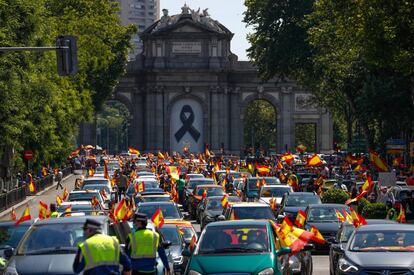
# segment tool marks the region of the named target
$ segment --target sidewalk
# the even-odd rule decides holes
[[[10,214],[13,208],[15,209],[16,213],[17,219],[20,217],[21,213],[26,205],[29,205],[32,218],[37,217],[38,213],[38,205],[39,199],[48,204],[54,202],[55,202],[56,195],[58,192],[62,193],[62,188],[56,191],[57,181],[54,181],[53,185],[50,186],[38,193],[34,195],[27,196],[25,200],[4,211],[0,213],[0,220],[10,220]],[[81,176],[75,174],[71,174],[62,179],[62,185],[70,192],[74,187],[74,183],[76,178]]]

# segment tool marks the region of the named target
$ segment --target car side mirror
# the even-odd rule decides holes
[[[217,217],[217,221],[225,221],[225,216],[224,215],[220,215]]]
[[[172,244],[171,241],[166,241],[162,242],[162,247],[165,249],[169,248],[171,245]]]
[[[182,252],[182,256],[186,257],[190,257],[191,255],[191,254],[190,250],[186,248],[186,250],[185,248]]]
[[[312,244],[309,243],[305,245],[303,249],[304,251],[308,251],[316,249],[314,248],[316,247]]]
[[[15,252],[14,248],[8,248],[4,250],[4,253],[5,259],[9,260],[14,254],[14,250]]]
[[[344,252],[344,248],[343,250],[342,246],[338,245],[334,245],[336,246],[332,246],[333,250],[337,252]]]
[[[326,241],[331,244],[338,244],[338,240],[337,242],[336,238],[332,237],[328,238],[327,237]]]

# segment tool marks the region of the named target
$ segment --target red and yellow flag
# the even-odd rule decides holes
[[[306,213],[302,210],[299,210],[295,220],[295,225],[300,228],[303,228],[305,221],[307,217]]]
[[[286,216],[281,225],[277,225],[272,221],[272,225],[276,227],[276,233],[281,241],[283,246],[291,248],[293,254],[301,250],[315,235],[312,233],[296,227],[294,227],[290,220]]]
[[[105,190],[105,188],[102,188],[100,192],[101,195],[104,200],[106,200],[108,198],[107,194]]]
[[[368,194],[372,188],[373,184],[371,177],[371,176],[368,175],[366,180],[362,186],[362,191],[367,191]]]
[[[388,166],[384,160],[382,159],[378,153],[372,150],[369,150],[369,157],[372,164],[376,167],[379,172],[388,172],[389,170]]]
[[[156,228],[162,228],[162,227],[164,224],[164,219],[163,214],[161,208],[158,208],[153,215],[151,219]]]
[[[230,218],[228,219],[233,220],[238,220],[238,218],[234,210],[231,212]]]
[[[340,212],[340,211],[336,209],[335,212],[336,212],[336,216],[340,222],[345,222],[345,218],[344,217]]]
[[[115,210],[115,216],[118,220],[122,221],[126,221],[128,218],[128,208],[126,203],[125,198],[122,198],[117,207]]]
[[[282,163],[278,160],[277,161],[276,167],[278,170],[282,170],[283,168],[283,167]]]
[[[110,179],[110,177],[107,165],[107,161],[105,159],[104,164],[104,178],[109,179]]]
[[[277,209],[277,203],[276,199],[272,197],[269,201],[270,208],[274,211],[278,210]]]
[[[312,240],[318,243],[322,244],[326,243],[326,241],[323,237],[319,230],[314,226],[312,225],[310,229],[310,231],[314,236],[313,235]]]
[[[256,170],[259,175],[266,175],[270,173],[270,170],[269,166],[266,165],[256,164]]]
[[[221,203],[223,208],[227,208],[229,204],[229,203],[226,193],[221,200]]]
[[[32,175],[29,173],[28,172],[29,181],[28,188],[29,186],[29,191],[32,193],[36,193],[36,187],[34,182],[33,179]]]
[[[25,221],[31,220],[30,210],[28,206],[27,205],[22,214],[22,215],[19,220],[16,221],[15,225],[17,225]]]
[[[363,162],[363,158],[359,158],[355,157],[350,154],[349,154],[345,157],[345,161],[350,164],[353,165],[358,164],[356,165],[361,165]]]
[[[62,199],[64,201],[66,201],[69,195],[69,193],[65,187],[64,189]]]
[[[202,196],[203,201],[207,196],[207,189],[204,189]]]
[[[300,153],[304,153],[306,151],[307,147],[305,145],[301,144],[300,144],[296,147],[296,151]]]
[[[58,207],[59,206],[62,204],[63,200],[58,194],[56,197],[56,201]]]
[[[90,177],[94,176],[95,171],[94,170],[93,168],[89,168],[88,171],[88,176]]]
[[[406,221],[405,211],[403,206],[401,204],[400,208],[400,212],[396,220],[397,222],[401,223],[405,223]]]
[[[159,150],[158,152],[158,156],[157,154],[158,159],[160,159],[164,160],[165,158],[165,157]]]
[[[178,180],[179,178],[180,173],[180,169],[175,166],[167,166],[166,169],[167,173],[171,176],[172,179]]]
[[[96,209],[99,205],[100,204],[99,201],[96,196],[93,196],[91,200],[91,204],[94,209]]]
[[[145,186],[144,182],[137,182],[139,183],[135,183],[134,188],[135,192],[138,193],[145,191]]]
[[[312,167],[313,166],[320,166],[322,163],[322,161],[319,156],[315,153],[314,155],[307,159],[307,165]]]
[[[17,217],[16,216],[16,212],[14,208],[15,207],[13,207],[10,215],[12,216],[10,216],[12,221],[16,221]]]
[[[289,152],[285,153],[281,158],[281,160],[288,164],[288,165],[292,165],[293,164],[294,156]]]
[[[132,147],[129,147],[129,150],[128,150],[130,154],[140,155],[140,151],[139,150]]]
[[[197,240],[196,235],[193,235],[190,242],[189,246],[189,250],[192,251],[193,251],[197,242]]]
[[[45,219],[47,218],[48,206],[47,204],[41,201],[39,201],[39,213],[38,215],[39,219]]]

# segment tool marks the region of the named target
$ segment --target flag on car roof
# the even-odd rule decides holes
[[[307,165],[312,167],[313,166],[318,166],[322,164],[322,161],[319,156],[315,153],[314,155],[307,159]]]
[[[221,203],[223,208],[228,208],[226,207],[230,204],[229,203],[226,193],[221,200]]]
[[[39,213],[38,215],[39,219],[45,219],[47,218],[47,214],[48,206],[47,204],[41,201],[39,201]]]
[[[322,244],[326,243],[326,241],[323,237],[319,230],[314,226],[312,225],[310,229],[310,231],[313,235],[312,240],[318,243]]]
[[[162,227],[164,224],[164,217],[161,208],[158,208],[153,215],[151,219],[156,228],[162,228]]]
[[[60,206],[61,205],[63,201],[61,197],[58,195],[57,194],[56,199],[57,206]]]
[[[270,170],[269,166],[266,165],[256,164],[256,170],[259,175],[266,175],[270,173]]]
[[[340,212],[338,209],[335,210],[336,216],[340,222],[345,222],[345,218],[344,217]]]
[[[19,225],[21,223],[25,221],[31,220],[30,210],[28,206],[26,206],[19,220],[16,221],[15,225]]]
[[[117,207],[115,210],[115,216],[118,220],[122,221],[126,221],[128,218],[128,208],[126,204],[125,198],[122,198]]]
[[[64,189],[62,199],[64,201],[66,201],[69,195],[69,193],[65,187]]]
[[[295,225],[300,228],[303,228],[305,221],[307,217],[306,213],[302,210],[299,210],[296,217],[295,221]]]

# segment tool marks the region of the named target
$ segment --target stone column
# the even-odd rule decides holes
[[[321,153],[330,153],[333,149],[333,121],[331,117],[330,113],[325,110],[324,111],[321,115],[320,124],[321,129],[320,134],[320,140],[321,140],[320,144],[320,148],[319,148]]]
[[[220,132],[220,111],[222,103],[220,99],[221,99],[219,93],[219,87],[217,86],[211,86],[210,89],[210,98],[211,102],[210,103],[211,111],[210,116],[211,114],[210,124],[211,128],[210,129],[211,132],[210,149],[216,151],[220,149],[220,139],[221,141]]]
[[[129,130],[129,145],[134,146],[140,150],[145,150],[144,137],[144,129],[145,125],[144,121],[145,115],[145,91],[135,88],[133,92],[132,98],[133,112],[133,116]]]
[[[285,86],[281,88],[281,104],[282,108],[281,113],[282,128],[281,126],[282,134],[282,140],[281,147],[285,150],[287,146],[287,150],[293,150],[294,138],[294,132],[295,128],[293,116],[294,110],[294,105],[293,98],[294,94],[292,92],[292,87]]]
[[[164,132],[164,127],[165,121],[163,101],[163,93],[164,87],[160,86],[158,86],[154,88],[154,93],[155,101],[154,99],[155,121],[154,127],[155,132],[154,147],[153,149],[157,151],[158,150],[163,150],[163,145],[165,133]]]
[[[229,138],[230,140],[230,149],[232,153],[239,153],[241,149],[242,145],[243,133],[241,127],[242,123],[240,115],[241,115],[241,111],[240,106],[241,102],[239,101],[240,95],[240,89],[241,88],[237,87],[229,90],[229,94],[230,102],[229,104],[230,108],[229,112],[230,118],[230,126],[229,124],[230,134]]]

